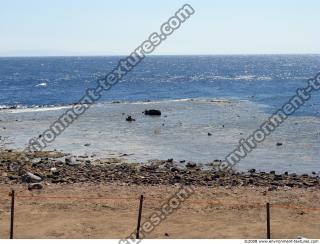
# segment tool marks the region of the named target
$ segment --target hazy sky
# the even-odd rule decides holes
[[[189,0],[188,2],[177,0],[77,0],[0,0],[0,55],[127,55],[132,51],[153,32],[158,31],[161,24],[185,3],[189,3],[195,9],[196,13],[159,47],[154,54],[245,54],[268,53],[320,53],[320,12],[320,0]]]

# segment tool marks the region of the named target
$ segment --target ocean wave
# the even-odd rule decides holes
[[[234,103],[234,100],[229,99],[207,98],[183,98],[179,99],[156,100],[134,101],[103,101],[95,104],[95,105],[114,104],[155,104],[167,103],[190,102],[208,102],[220,104]],[[28,105],[30,106],[24,105],[0,105],[0,112],[17,113],[32,112],[36,112],[51,111],[71,108],[73,106],[77,104],[78,103],[74,103],[70,104],[66,104],[46,105]]]
[[[43,83],[40,83],[34,86],[37,87],[45,87],[49,85],[45,82],[41,82]]]

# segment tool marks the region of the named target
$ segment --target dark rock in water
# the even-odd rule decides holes
[[[166,161],[172,163],[173,162],[173,158],[171,158]]]
[[[280,142],[278,142],[277,141],[276,146],[282,146],[284,144]]]
[[[284,172],[284,175],[288,176],[288,172],[286,172],[288,171]]]
[[[219,159],[215,159],[214,162],[221,162],[223,161]]]
[[[187,168],[195,168],[196,167],[196,163],[188,162],[186,165]]]
[[[85,144],[83,145],[87,147],[91,145],[89,143],[85,143],[87,144]]]
[[[209,132],[208,131],[208,136],[212,136],[213,135]]]
[[[185,163],[185,160],[181,160],[178,162],[182,163]]]
[[[132,116],[128,116],[126,119],[126,121],[131,122],[135,121],[134,117],[133,119]]]
[[[29,172],[27,172],[27,173],[21,176],[21,180],[24,182],[31,183],[35,182],[39,182],[42,181],[41,177],[35,175]]]
[[[30,190],[30,191],[34,189],[42,189],[43,187],[44,186],[40,183],[32,183],[28,185],[28,190]]]
[[[156,116],[161,116],[161,111],[159,110],[152,109],[150,110],[145,110],[144,113],[145,115]]]
[[[275,171],[270,171],[270,175],[271,174],[275,175]]]
[[[250,173],[255,173],[257,171],[255,169],[251,169],[247,171]]]

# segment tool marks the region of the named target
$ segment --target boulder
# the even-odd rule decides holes
[[[161,116],[161,111],[160,110],[152,109],[150,110],[145,110],[144,113],[145,115],[154,116]]]
[[[30,191],[34,189],[42,189],[43,187],[44,186],[40,183],[32,183],[28,185],[28,190]]]
[[[74,166],[79,165],[82,163],[78,161],[75,161],[77,160],[73,157],[66,157],[65,159],[65,163],[70,166]]]
[[[186,165],[187,168],[195,168],[196,167],[196,163],[188,162]]]
[[[38,182],[42,181],[41,177],[40,177],[29,172],[27,172],[27,173],[21,176],[22,181],[24,182],[31,183]]]
[[[132,116],[128,116],[126,119],[126,121],[131,122],[135,121],[134,117],[133,119]]]

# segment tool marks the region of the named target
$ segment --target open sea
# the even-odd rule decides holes
[[[189,160],[204,164],[217,159],[221,159],[237,145],[239,139],[247,136],[273,112],[279,108],[294,95],[297,88],[304,87],[307,79],[314,77],[320,70],[320,55],[222,55],[220,56],[150,56],[144,60],[118,84],[104,93],[99,103],[91,109],[52,144],[48,149],[56,149],[79,154],[93,154],[103,157],[116,157],[126,153],[128,161],[145,161],[156,158],[161,159],[173,158],[177,160]],[[0,136],[5,137],[10,143],[5,147],[23,148],[31,137],[35,137],[60,115],[67,106],[76,102],[83,96],[86,88],[95,87],[97,78],[105,75],[114,68],[122,57],[42,57],[0,58],[0,128]],[[256,168],[262,170],[271,170],[303,172],[320,171],[320,93],[314,93],[311,99],[251,154],[238,165],[239,169]],[[149,108],[161,109],[164,115],[159,118],[148,118],[140,112]],[[125,121],[125,115],[131,115],[136,118],[136,122],[130,123]],[[278,142],[283,142],[283,147],[274,146]],[[211,138],[206,134],[212,133]]]

